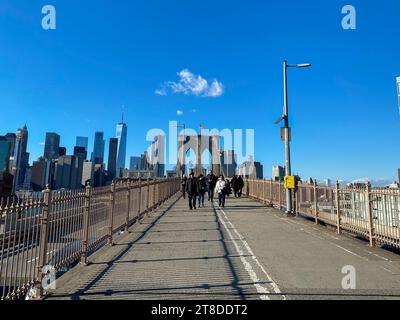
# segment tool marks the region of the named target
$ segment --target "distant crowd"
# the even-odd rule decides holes
[[[188,201],[190,210],[197,209],[197,202],[199,207],[205,207],[205,196],[207,192],[209,202],[214,201],[214,196],[218,197],[218,205],[221,207],[225,207],[226,198],[233,194],[236,197],[241,197],[244,185],[244,181],[241,176],[234,176],[230,181],[222,175],[218,177],[214,175],[212,170],[205,176],[201,173],[197,178],[192,170],[188,177],[184,175],[181,180],[181,188],[184,199],[188,198]]]

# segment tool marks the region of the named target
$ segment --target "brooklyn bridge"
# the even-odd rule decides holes
[[[72,191],[56,191],[46,190],[38,196],[1,203],[0,211],[1,216],[0,243],[0,299],[70,299],[74,300],[101,299],[344,299],[354,298],[400,299],[400,266],[399,191],[372,188],[368,185],[357,188],[328,187],[300,183],[293,192],[293,214],[285,214],[285,190],[282,182],[246,179],[242,198],[227,198],[226,208],[221,208],[211,201],[204,207],[190,212],[181,194],[179,178],[147,180],[117,179],[111,186]]]

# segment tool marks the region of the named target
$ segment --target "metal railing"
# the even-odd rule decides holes
[[[45,292],[42,283],[50,267],[56,272],[60,271],[77,263],[88,264],[88,256],[106,243],[112,244],[114,235],[140,220],[143,216],[152,211],[179,191],[180,180],[176,178],[154,180],[135,180],[127,179],[115,180],[111,186],[98,188],[87,187],[81,190],[67,191],[52,191],[47,189],[40,194],[21,199],[10,198],[2,200],[0,204],[0,300],[22,299],[31,289],[35,291],[38,298]]]
[[[292,206],[296,215],[302,215],[315,220],[316,225],[321,222],[336,228],[338,233],[345,231],[366,239],[370,242],[370,246],[381,245],[388,245],[400,249],[400,191],[396,189],[373,188],[368,184],[363,187],[343,188],[337,183],[335,187],[320,186],[315,184],[300,184],[293,192]],[[245,180],[245,190],[247,196],[281,209],[286,207],[284,183],[270,180]]]

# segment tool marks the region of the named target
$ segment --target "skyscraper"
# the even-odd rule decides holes
[[[81,182],[82,186],[86,186],[89,181],[90,181],[91,185],[94,186],[93,175],[93,165],[91,161],[84,161],[83,164],[82,177]]]
[[[87,152],[85,148],[86,147],[80,146],[75,146],[74,149],[74,156],[76,156],[80,158],[84,161],[87,159]]]
[[[116,132],[116,136],[118,140],[117,161],[117,172],[121,172],[122,169],[125,169],[126,154],[127,134],[127,126],[124,122],[123,115],[122,116],[122,121],[117,125]]]
[[[55,133],[47,132],[49,133],[46,133],[45,145],[44,154],[44,158],[50,160],[55,159],[59,157],[60,139],[59,135]]]
[[[9,133],[5,135],[5,138],[9,141],[10,145],[10,157],[9,161],[8,172],[12,172],[13,165],[14,161],[15,146],[17,138],[15,133]]]
[[[96,132],[95,135],[94,143],[94,147],[92,155],[92,161],[94,165],[97,164],[103,164],[104,160],[104,149],[105,145],[104,134],[103,132]]]
[[[272,169],[272,180],[275,181],[282,181],[284,180],[285,172],[285,168],[281,166],[273,166]]]
[[[64,147],[59,147],[59,156],[65,156],[67,152],[66,148]]]
[[[88,137],[77,136],[76,139],[76,146],[79,147],[84,147],[87,152],[88,150]]]
[[[148,170],[150,169],[150,165],[149,161],[148,152],[146,151],[143,152],[145,153],[141,155],[140,170]]]
[[[120,174],[120,171],[117,172],[117,161],[118,143],[118,139],[116,138],[110,138],[109,145],[109,149],[108,164],[107,168],[110,174],[110,178],[113,179],[118,176],[119,178]]]
[[[165,136],[163,135],[159,135],[157,136],[156,136],[151,146],[150,153],[151,151],[150,158],[151,164],[154,171],[156,177],[164,177],[165,173]]]
[[[397,85],[398,99],[399,113],[400,111],[400,77],[397,77]]]
[[[22,129],[18,129],[16,136],[16,139],[14,149],[14,153],[12,165],[12,171],[11,173],[14,177],[13,186],[12,191],[15,192],[19,187],[23,185],[26,171],[26,169],[29,165],[29,153],[27,153],[28,133],[26,124]]]
[[[0,136],[0,174],[1,176],[3,172],[8,171],[10,158],[11,156],[11,144],[9,140],[4,136]]]
[[[62,188],[69,189],[77,189],[81,187],[82,176],[83,166],[83,160],[76,156],[60,156],[56,165],[55,182],[55,186],[57,190]]]
[[[51,184],[52,175],[52,171],[54,171],[54,162],[50,160],[47,160],[43,158],[39,158],[38,160],[33,162],[31,182],[33,190],[36,191],[40,191],[44,189],[45,189],[47,184]]]
[[[221,155],[221,169],[225,176],[228,177],[232,177],[236,174],[237,164],[236,160],[237,156],[234,151],[235,150],[224,150],[222,154]]]
[[[130,156],[130,171],[141,170],[141,157],[132,156],[131,158]]]

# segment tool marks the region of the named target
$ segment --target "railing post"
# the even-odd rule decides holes
[[[315,224],[318,224],[318,213],[319,215],[318,208],[318,197],[317,184],[316,180],[314,180],[313,187],[314,199],[315,215]]]
[[[44,289],[42,283],[44,278],[43,269],[46,264],[47,256],[48,237],[49,229],[49,219],[51,207],[51,190],[48,184],[44,192],[43,203],[43,209],[41,221],[39,247],[39,257],[37,275],[37,281],[36,286],[37,290],[37,294],[40,299],[44,294]]]
[[[265,177],[262,181],[263,187],[263,203],[266,204],[267,202],[266,187],[266,181]]]
[[[89,222],[90,208],[91,188],[89,184],[88,184],[85,189],[85,201],[83,215],[83,233],[82,248],[81,259],[80,263],[85,266],[88,265],[88,253],[89,231]]]
[[[270,197],[270,204],[273,205],[273,181],[271,177],[270,182],[270,195],[269,193]]]
[[[300,194],[301,194],[299,186],[297,186],[296,191],[296,217],[298,217],[300,213]]]
[[[281,200],[282,202],[281,195],[281,182],[279,179],[278,186],[278,202],[279,210],[283,209],[282,208],[282,205]]]
[[[369,183],[367,183],[366,188],[366,204],[368,216],[368,226],[370,247],[374,247],[375,246],[374,229],[373,217],[372,208],[371,189],[371,187]]]
[[[171,181],[168,177],[166,181],[159,186],[162,187],[163,192],[163,196],[162,197],[163,201],[161,202],[165,202],[170,197],[171,185],[172,179]]]
[[[142,190],[141,177],[139,177],[138,186],[138,203],[139,201],[138,205],[137,220],[139,223],[140,225],[141,221],[140,217],[141,213],[142,196]]]
[[[126,217],[125,228],[125,232],[128,232],[129,228],[129,224],[130,220],[129,218],[131,202],[131,181],[129,178],[127,181],[127,201],[128,201]]]
[[[149,208],[150,204],[150,180],[151,179],[147,178],[147,198],[146,213],[146,217],[148,214],[148,213],[150,206]]]
[[[336,190],[335,188],[336,196],[336,205],[337,223],[337,233],[340,234],[341,234],[341,227],[340,204],[340,186],[338,180],[336,183]]]
[[[113,181],[111,185],[110,200],[110,207],[108,221],[108,244],[112,246],[113,244],[113,221],[115,202],[115,181]]]
[[[153,202],[152,211],[156,211],[155,210],[157,206],[156,196],[156,192],[157,180],[154,180],[153,185]]]

